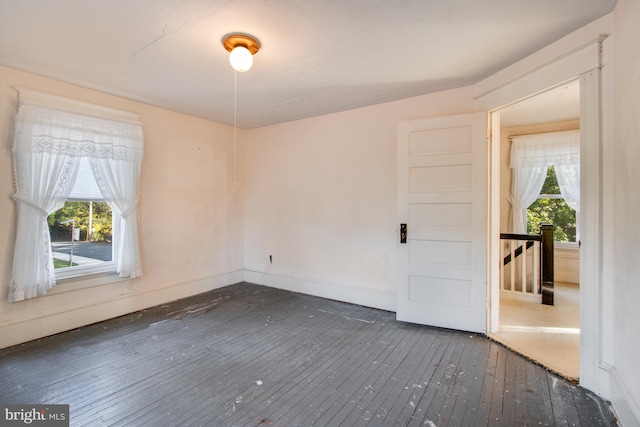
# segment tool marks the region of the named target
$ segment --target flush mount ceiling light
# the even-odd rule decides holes
[[[237,71],[234,75],[234,121],[233,126],[234,130],[233,137],[234,157],[233,176],[233,180],[234,186],[237,182],[236,178],[237,176],[237,72],[244,72],[250,69],[253,63],[253,54],[257,53],[260,47],[259,41],[252,36],[246,34],[234,33],[223,37],[222,42],[225,49],[230,53],[229,60],[232,67]]]
[[[229,34],[223,38],[223,46],[230,53],[229,60],[234,69],[239,72],[244,72],[250,69],[253,63],[253,55],[258,52],[260,45],[259,41],[250,35],[242,34]]]

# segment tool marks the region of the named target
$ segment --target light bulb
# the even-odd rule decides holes
[[[230,52],[229,59],[231,65],[236,71],[240,72],[244,72],[250,69],[253,63],[253,56],[247,48],[243,46],[237,46]]]

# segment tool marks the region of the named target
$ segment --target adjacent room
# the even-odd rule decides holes
[[[507,234],[541,234],[541,224],[554,225],[548,230],[553,242],[553,288],[549,290],[549,302],[542,294],[543,276],[541,272],[542,242],[529,241],[525,247],[523,241],[502,239],[502,261],[500,275],[500,320],[498,330],[491,336],[511,348],[574,380],[579,380],[580,328],[579,310],[580,246],[579,212],[580,208],[579,168],[580,164],[580,83],[576,80],[536,95],[500,110],[500,159],[500,230]],[[524,172],[518,169],[527,165],[541,168],[535,173]]]
[[[635,0],[501,1],[483,4],[473,0],[385,2],[162,0],[0,1],[0,217],[0,379],[0,404],[16,418],[39,405],[68,405],[70,425],[518,425],[640,425],[639,321],[640,269],[637,260],[640,160],[640,43],[640,4]],[[555,209],[553,269],[536,264],[543,246],[535,243],[520,256],[501,241],[501,233],[535,234],[557,201],[567,204]],[[567,369],[521,345],[541,327],[553,335],[568,334],[572,352]],[[531,139],[564,136],[573,133],[536,164],[535,186],[519,185],[534,156]],[[570,324],[521,323],[526,310],[517,306],[533,299],[549,313],[571,313]],[[563,309],[568,294],[572,309]]]

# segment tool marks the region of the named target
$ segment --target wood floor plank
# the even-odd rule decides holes
[[[240,398],[247,387],[252,387],[257,380],[268,382],[268,375],[256,378],[258,374],[247,369],[253,366],[267,366],[270,360],[285,360],[279,349],[294,344],[297,336],[288,332],[300,322],[299,315],[291,315],[281,319],[271,319],[280,327],[276,328],[269,328],[274,332],[266,333],[267,323],[258,335],[245,326],[249,336],[231,337],[223,342],[218,341],[213,345],[218,348],[212,352],[205,362],[201,362],[192,369],[195,378],[188,381],[182,389],[178,390],[180,394],[187,392],[189,388],[198,387],[205,390],[208,384],[218,382],[226,383],[231,382],[230,386],[225,387],[225,393],[217,393],[215,398],[208,398],[204,394],[195,399],[191,398],[184,406],[189,406],[196,417],[197,411],[205,407],[208,414],[213,415],[235,407],[236,401]],[[161,415],[155,410],[164,402],[160,398],[153,407],[146,409],[156,411],[156,416],[168,422],[181,413],[175,413],[168,415]],[[291,364],[288,357],[287,362],[279,365],[284,369]],[[206,371],[206,375],[201,374],[202,369]],[[125,419],[126,423],[132,421]]]
[[[394,353],[406,354],[408,347],[412,347],[414,331],[405,330],[400,333],[396,332],[388,335],[384,340],[390,344],[379,347],[381,351],[373,353],[367,358],[359,358],[358,363],[353,366],[354,370],[360,371],[359,375],[346,377],[341,381],[345,386],[340,388],[344,390],[341,394],[333,393],[330,404],[316,411],[316,417],[312,421],[312,425],[352,425],[361,421],[360,416],[377,389],[375,384],[384,373],[384,365],[393,364]],[[349,415],[354,411],[358,412],[349,421]]]
[[[33,403],[70,404],[71,426],[334,426],[385,426],[389,425],[454,426],[536,425],[616,426],[607,404],[593,394],[549,372],[492,341],[485,336],[397,322],[393,313],[246,283],[241,283],[0,351],[0,403]]]
[[[410,421],[414,413],[417,401],[421,395],[424,388],[429,382],[450,342],[450,331],[440,330],[435,333],[434,339],[422,363],[418,364],[412,375],[405,384],[394,403],[389,409],[383,423],[405,425]]]
[[[550,396],[551,406],[554,422],[556,426],[567,426],[571,425],[569,422],[569,418],[567,414],[567,409],[562,395],[561,388],[562,386],[558,387],[559,384],[558,377],[548,374],[546,378]]]
[[[489,422],[493,425],[500,426],[505,425],[504,406],[505,391],[504,388],[504,381],[506,373],[506,363],[508,355],[509,355],[507,351],[497,351],[495,369],[493,380],[493,388],[491,394],[491,400],[489,410]]]
[[[524,425],[528,419],[528,408],[527,397],[528,393],[527,384],[527,377],[526,366],[528,365],[528,361],[522,357],[517,357],[517,354],[514,359],[515,361],[515,421],[516,425]]]
[[[419,347],[413,347],[406,353],[401,355],[402,359],[390,378],[382,387],[378,395],[377,403],[372,401],[370,410],[371,417],[365,421],[372,426],[382,426],[397,423],[397,418],[409,403],[406,399],[410,396],[412,389],[418,386],[418,377],[421,367],[429,364],[439,348],[438,330],[432,330],[426,331],[421,328],[411,325],[419,334]]]
[[[464,376],[468,368],[469,363],[473,356],[472,352],[474,348],[473,336],[469,336],[469,334],[464,334],[471,339],[459,340],[457,344],[457,349],[459,356],[452,358],[452,370],[449,377],[449,383],[442,397],[441,402],[437,405],[431,405],[426,417],[428,419],[436,418],[435,424],[441,426],[447,426],[451,422],[458,399],[461,393],[462,376]]]
[[[283,421],[294,423],[309,419],[310,424],[335,405],[347,405],[354,400],[353,394],[355,389],[362,386],[362,376],[367,374],[373,362],[379,357],[381,352],[388,351],[389,345],[385,346],[371,345],[371,339],[356,340],[352,338],[351,343],[347,345],[347,353],[341,358],[335,360],[332,370],[317,381],[306,384],[305,390],[314,391],[305,395],[300,395],[292,403],[296,402],[288,411],[283,413]],[[402,335],[397,333],[392,327],[388,327],[380,336],[383,341],[396,345],[401,342]]]
[[[98,410],[104,418],[109,419],[110,412],[115,412],[109,408],[119,408],[118,402],[129,403],[139,395],[144,395],[147,402],[151,401],[154,405],[147,405],[145,410],[154,409],[162,405],[162,398],[165,394],[175,392],[183,382],[182,388],[186,390],[194,386],[188,381],[183,381],[190,371],[203,370],[208,373],[212,364],[220,363],[225,359],[237,359],[236,352],[241,353],[252,344],[247,338],[255,335],[255,319],[247,322],[248,316],[238,323],[241,333],[235,336],[227,332],[225,324],[225,316],[218,316],[217,332],[208,327],[199,328],[194,322],[208,323],[206,317],[196,317],[191,319],[190,330],[197,331],[205,331],[205,334],[215,340],[211,342],[206,341],[203,336],[185,336],[181,334],[178,345],[173,345],[168,349],[160,346],[155,349],[163,360],[167,360],[170,366],[176,365],[176,369],[153,369],[147,377],[125,386],[112,396],[113,400],[104,402],[104,408],[94,407],[93,411]],[[221,356],[215,352],[220,348],[231,348],[228,354]],[[244,341],[243,348],[233,343],[234,340]],[[171,384],[171,389],[167,391],[163,390],[162,384]],[[160,339],[158,346],[172,341]],[[200,343],[197,349],[189,341]],[[135,413],[135,405],[130,405]],[[198,359],[204,357],[204,362]],[[248,304],[244,300],[243,305]]]
[[[415,409],[411,418],[406,425],[411,426],[418,426],[424,423],[429,424],[441,425],[442,422],[440,414],[440,410],[446,398],[446,392],[451,384],[460,354],[457,350],[459,340],[453,339],[448,344],[445,352],[439,361],[434,372],[429,381],[425,383],[420,396],[417,400]],[[458,338],[453,335],[452,338]]]
[[[393,390],[398,391],[411,378],[407,377],[402,379],[402,375],[408,373],[409,369],[403,369],[403,365],[411,365],[409,356],[424,354],[424,345],[430,343],[430,340],[425,340],[421,328],[411,328],[403,341],[403,345],[396,346],[388,359],[382,364],[383,370],[372,385],[366,389],[366,393],[360,400],[357,406],[353,407],[343,421],[343,425],[357,425],[361,424],[376,425],[386,412],[384,403],[387,397],[397,395]]]
[[[575,424],[589,427],[592,426],[612,425],[610,423],[615,422],[611,414],[610,410],[604,402],[591,392],[582,389],[578,387],[571,387],[571,389],[576,407],[579,416]]]
[[[452,390],[452,400],[453,406],[449,421],[447,425],[457,426],[458,425],[471,425],[474,421],[481,394],[484,375],[489,357],[489,348],[481,335],[473,334],[469,336],[473,341],[473,345],[470,350],[470,355],[461,365],[461,370],[459,374],[457,392]]]
[[[478,366],[482,369],[476,372],[476,377],[482,380],[477,381],[472,393],[473,393],[463,420],[462,425],[489,425],[489,414],[493,389],[493,384],[495,380],[495,376],[496,366],[500,349],[493,344],[495,343],[490,343],[486,351],[484,363]]]
[[[323,382],[326,377],[331,378],[335,376],[342,377],[334,372],[343,365],[345,365],[344,355],[354,354],[352,351],[344,354],[338,354],[343,349],[348,351],[349,347],[354,340],[352,336],[345,336],[344,332],[351,334],[360,331],[359,335],[363,336],[367,334],[366,322],[361,324],[363,329],[355,329],[351,327],[349,331],[340,331],[339,324],[344,318],[357,323],[363,320],[358,317],[358,313],[350,312],[337,312],[330,310],[322,310],[318,309],[319,313],[314,320],[326,327],[319,329],[330,331],[333,338],[326,346],[327,354],[321,355],[310,353],[302,366],[300,372],[293,372],[291,380],[300,379],[300,374],[311,369],[318,364],[313,362],[325,360],[324,368],[319,370],[315,369],[316,373],[312,375],[302,375],[306,381],[299,383],[292,387],[293,394],[288,396],[287,400],[281,399],[280,404],[270,406],[280,409],[281,414],[270,414],[271,410],[267,410],[267,413],[256,414],[252,413],[249,419],[279,419],[285,416],[293,408],[300,409],[304,403],[297,399],[304,399],[308,393],[300,393],[299,387],[307,388],[316,387]],[[218,415],[217,418],[212,418],[214,422],[218,420],[228,422],[230,417],[236,419],[235,414],[233,411]],[[304,339],[314,334],[306,333],[298,339]],[[286,373],[287,377],[280,379],[286,382],[292,382],[286,378],[290,375]],[[269,393],[273,392],[275,388],[269,387]],[[257,395],[257,402],[261,401],[261,397]],[[272,400],[279,397],[271,395]],[[342,340],[339,342],[334,340],[334,338]]]
[[[314,400],[320,402],[324,400],[330,389],[330,385],[323,385],[326,381],[330,384],[343,376],[338,370],[343,363],[348,363],[349,349],[349,339],[334,342],[336,347],[327,349],[307,358],[307,360],[296,369],[291,371],[284,376],[279,383],[275,383],[268,391],[259,396],[251,410],[251,419],[278,419],[284,417],[291,416],[291,412],[295,407],[300,411],[305,404],[304,399],[308,396],[316,396]]]
[[[505,353],[504,372],[501,378],[504,384],[503,388],[502,409],[500,425],[507,427],[518,425],[516,421],[517,409],[516,394],[515,394],[517,374],[516,365],[516,358],[512,352],[506,351]]]
[[[116,393],[112,394],[113,400],[108,402],[103,402],[105,407],[100,410],[104,417],[109,414],[106,408],[117,407],[117,401],[128,401],[140,394],[145,394],[147,401],[154,396],[153,391],[160,392],[159,388],[156,384],[172,384],[172,388],[179,388],[175,382],[185,378],[190,372],[190,368],[207,370],[208,365],[198,360],[198,356],[207,352],[208,348],[205,346],[197,351],[193,348],[182,348],[180,352],[170,351],[161,351],[161,364],[154,358],[150,358],[156,364],[155,369],[149,370],[145,370],[144,376],[140,376],[136,375],[134,383],[123,384]],[[189,382],[182,387],[189,388]],[[177,369],[173,369],[174,365]]]
[[[546,381],[546,372],[541,366],[534,364],[528,364],[526,368],[527,380],[527,396],[528,418],[542,425],[550,423],[553,419],[548,391],[548,387]]]

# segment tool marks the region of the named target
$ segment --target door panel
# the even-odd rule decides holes
[[[487,117],[486,112],[403,122],[398,127],[398,222],[407,224],[407,244],[399,244],[397,310],[397,320],[464,330],[484,332],[486,328],[486,247]]]

